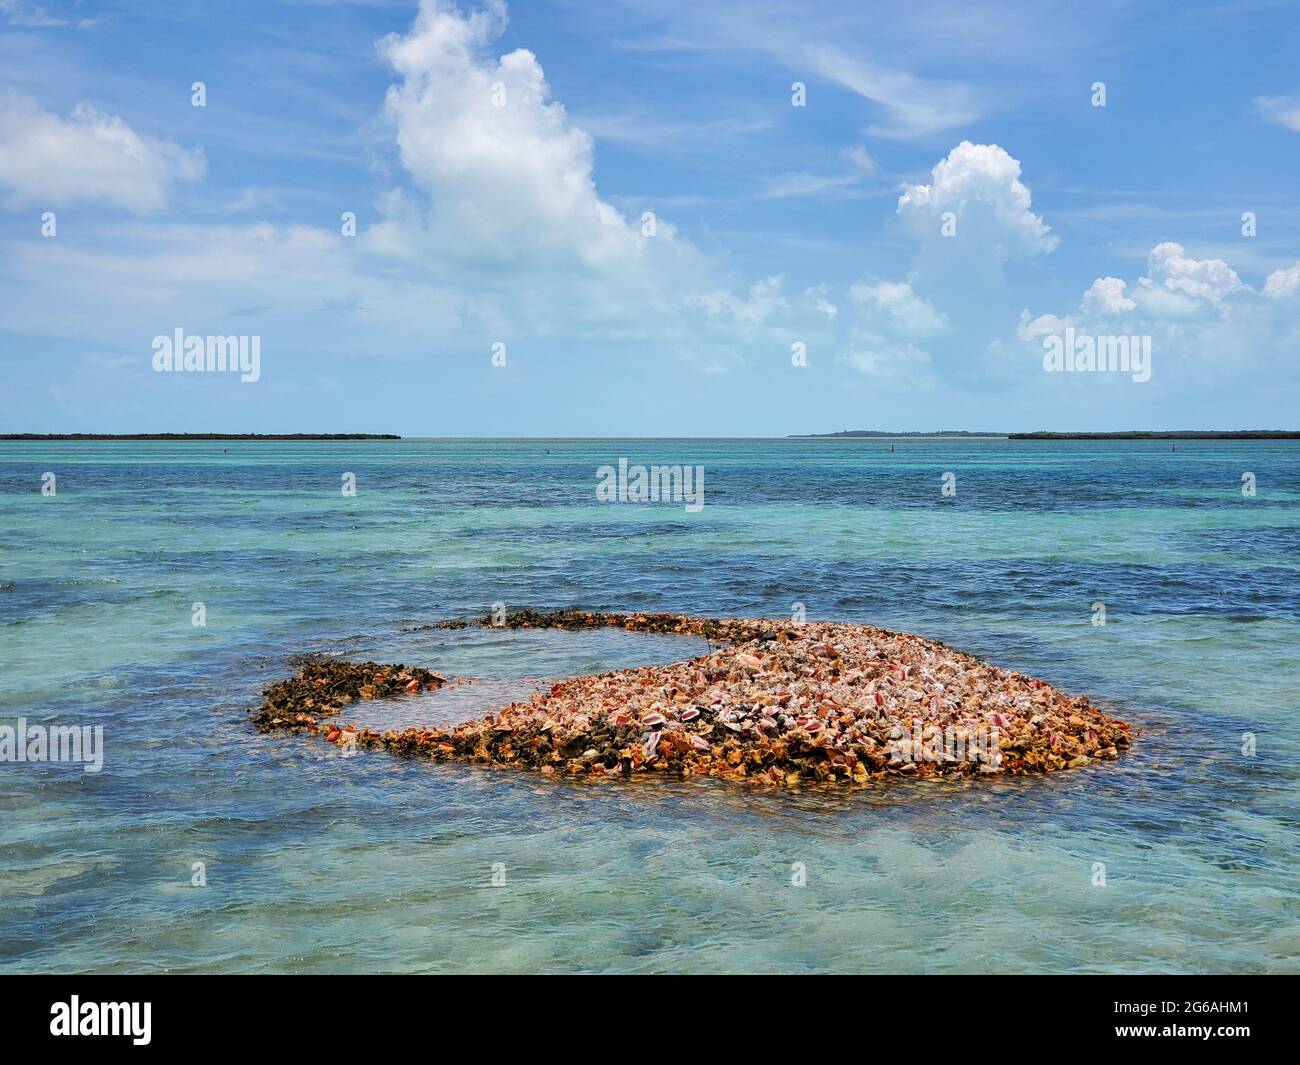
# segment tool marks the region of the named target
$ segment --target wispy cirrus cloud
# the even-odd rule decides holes
[[[988,32],[1008,19],[970,14],[960,5],[891,1],[869,7],[822,5],[811,8],[778,0],[747,0],[742,4],[719,3],[703,5],[675,0],[622,0],[625,6],[654,15],[655,29],[642,37],[625,39],[624,48],[670,52],[705,51],[758,54],[785,68],[794,79],[846,89],[869,103],[866,133],[894,140],[924,140],[967,125],[989,114],[997,106],[990,92],[959,78],[935,78],[927,72],[927,57],[949,49],[950,25],[969,22],[960,35],[968,51],[978,51],[1019,63],[1025,58],[1010,42],[1018,40],[1022,49],[1029,22],[1017,14],[1016,21],[1027,28],[1021,33]]]
[[[783,199],[847,193],[851,190],[860,190],[864,180],[879,173],[880,166],[861,144],[846,148],[841,154],[851,165],[851,169],[835,174],[820,174],[798,171],[762,177],[758,199]],[[881,195],[888,193],[889,189],[878,189],[876,194]]]
[[[761,199],[783,199],[813,196],[849,189],[859,185],[861,180],[861,174],[849,173],[837,175],[820,175],[804,172],[791,172],[760,178],[761,186],[757,196]]]
[[[868,133],[885,138],[908,139],[927,137],[969,124],[986,113],[988,106],[976,89],[963,83],[928,79],[859,56],[851,55],[831,45],[812,45],[804,48],[803,55],[810,70],[876,104],[882,109],[881,119],[868,128]]]
[[[8,26],[26,29],[62,28],[70,27],[81,28],[90,28],[95,24],[95,20],[86,18],[76,19],[65,18],[52,14],[43,6],[21,0],[0,0],[0,16]]]
[[[662,152],[705,142],[713,143],[765,132],[773,126],[771,119],[736,117],[700,120],[695,122],[666,120],[638,112],[613,114],[573,112],[573,120],[597,140],[648,148]]]

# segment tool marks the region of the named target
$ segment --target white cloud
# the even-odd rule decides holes
[[[507,24],[504,4],[491,0],[483,10],[463,15],[448,3],[425,0],[409,32],[383,38],[378,49],[401,79],[387,91],[383,110],[413,190],[393,189],[380,202],[383,217],[359,237],[360,248],[376,263],[388,261],[416,281],[436,277],[444,284],[471,290],[495,330],[649,341],[682,353],[709,351],[709,363],[727,362],[716,351],[732,344],[737,351],[756,340],[742,329],[727,337],[724,322],[760,327],[783,308],[779,278],[757,283],[747,296],[734,296],[735,281],[660,217],[651,236],[599,195],[594,182],[594,141],[553,97],[538,58],[523,48],[497,56],[492,48]]]
[[[1025,77],[1040,77],[1045,60],[1066,40],[1084,50],[1099,37],[1097,18],[1089,20],[1069,5],[1024,2],[992,4],[983,0],[875,0],[871,3],[791,3],[786,0],[617,0],[613,6],[633,7],[639,16],[635,31],[624,35],[619,47],[645,52],[699,51],[768,57],[782,64],[793,78],[808,83],[811,108],[828,92],[824,80],[840,85],[869,101],[874,136],[923,140],[979,120],[1009,99],[1002,77],[989,74],[1009,68],[1033,68]],[[943,70],[947,79],[965,78],[978,69],[978,79],[943,81],[929,73]]]
[[[883,107],[887,121],[869,128],[868,132],[877,136],[901,139],[924,137],[970,123],[980,116],[983,106],[975,91],[967,85],[927,79],[871,61],[859,55],[851,55],[832,45],[809,45],[803,52],[803,60],[814,73],[837,83]]]
[[[768,321],[776,311],[785,310],[789,305],[783,291],[784,279],[780,274],[753,283],[746,298],[739,298],[726,291],[701,294],[691,298],[691,302],[705,309],[709,315],[716,317],[728,317],[738,322],[761,323]]]
[[[899,390],[920,389],[934,386],[934,379],[931,370],[931,359],[929,353],[910,343],[891,344],[887,343],[871,344],[855,344],[847,349],[839,356],[840,360],[864,376]]]
[[[10,211],[32,207],[55,208],[76,204],[91,203],[139,212],[158,210],[166,205],[173,184],[202,177],[206,166],[202,149],[189,150],[136,133],[119,117],[105,114],[85,103],[78,104],[66,119],[47,111],[31,97],[13,91],[0,93],[0,201]]]
[[[476,309],[472,303],[432,282],[362,271],[349,241],[334,233],[304,226],[149,224],[114,230],[107,242],[35,239],[10,245],[0,257],[0,285],[24,295],[5,308],[3,327],[21,333],[57,333],[147,352],[148,340],[179,325],[198,333],[263,333],[269,346],[281,351],[296,344],[313,351],[353,354],[382,350],[399,351],[427,345],[429,337],[451,334]]]
[[[95,20],[91,19],[70,20],[50,15],[44,7],[38,4],[27,3],[23,0],[0,0],[0,13],[9,25],[25,29],[58,28],[73,26],[80,28],[89,28],[95,24]]]
[[[892,282],[885,281],[872,284],[862,283],[852,286],[849,291],[850,297],[880,323],[886,324],[897,335],[918,339],[939,335],[947,331],[948,327],[943,315],[914,292],[910,281]]]
[[[1017,331],[1019,338],[1023,341],[1031,341],[1045,336],[1056,335],[1062,332],[1071,322],[1069,318],[1061,318],[1052,314],[1045,314],[1035,317],[1031,317],[1030,312],[1026,309],[1021,311]]]
[[[1083,296],[1082,307],[1085,313],[1106,315],[1135,310],[1137,303],[1125,295],[1126,283],[1121,279],[1113,277],[1097,278]]]
[[[578,124],[598,140],[650,149],[659,154],[675,150],[694,151],[700,143],[715,144],[770,130],[773,124],[770,118],[757,119],[742,117],[703,119],[696,121],[664,120],[639,111],[623,113],[585,112],[575,118]]]
[[[839,311],[838,306],[829,300],[827,286],[819,285],[807,289],[804,294],[806,298],[812,300],[814,309],[828,319],[833,321],[838,317]]]
[[[978,145],[964,140],[933,168],[931,185],[907,185],[898,200],[897,213],[919,234],[930,236],[939,234],[944,214],[954,214],[957,237],[974,236],[977,243],[993,245],[1001,258],[1052,251],[1059,242],[1039,215],[1032,213],[1030,190],[1021,182],[1021,164],[999,145]]]
[[[408,35],[391,34],[379,43],[379,51],[403,79],[387,91],[384,112],[394,128],[401,161],[416,187],[429,196],[428,223],[443,248],[450,239],[463,251],[505,257],[542,252],[595,264],[628,254],[637,239],[618,212],[596,195],[592,176],[593,144],[590,135],[570,122],[563,106],[553,101],[541,67],[533,53],[520,48],[494,59],[488,49],[505,28],[506,12],[499,0],[489,0],[485,9],[461,17],[451,6],[425,0]]]
[[[848,293],[853,313],[848,325],[846,342],[839,352],[839,360],[875,382],[901,391],[932,387],[935,383],[931,370],[931,355],[917,343],[944,334],[951,329],[944,316],[915,292],[910,279],[901,281],[882,281],[862,282],[851,286]]]
[[[684,239],[661,217],[652,236],[601,197],[594,184],[592,139],[553,97],[535,55],[520,48],[498,56],[492,49],[506,22],[500,2],[464,16],[449,4],[425,0],[409,32],[383,38],[378,49],[399,76],[384,99],[383,114],[405,173],[378,198],[375,212],[358,211],[358,237],[344,239],[335,228],[193,225],[120,227],[101,244],[21,241],[0,271],[27,293],[22,306],[6,310],[4,325],[17,331],[44,332],[56,318],[63,334],[121,338],[151,337],[183,318],[188,329],[207,320],[216,333],[234,331],[228,317],[247,311],[267,331],[308,350],[429,351],[432,343],[486,350],[492,339],[524,344],[528,338],[608,341],[631,353],[673,354],[713,369],[741,364],[746,350],[785,350],[790,342],[827,324],[811,297],[787,298],[779,275],[747,285]],[[135,181],[133,207],[158,201],[160,184]],[[59,316],[54,309],[74,292],[77,313]],[[157,148],[139,139],[146,160],[160,156]]]
[[[1153,362],[1167,371],[1199,375],[1221,364],[1273,363],[1286,358],[1300,325],[1300,301],[1290,302],[1300,291],[1300,262],[1269,273],[1261,290],[1252,289],[1223,259],[1191,257],[1181,243],[1163,242],[1150,249],[1147,272],[1130,287],[1122,278],[1100,277],[1085,291],[1078,307],[1062,315],[1049,313],[1033,316],[1029,310],[1022,310],[1017,328],[1017,337],[1041,358],[1041,338],[1072,328],[1079,334],[1152,336]]]
[[[1255,99],[1254,103],[1259,113],[1269,121],[1282,125],[1294,131],[1300,132],[1300,96],[1285,97],[1281,96],[1262,96]]]
[[[819,175],[803,172],[794,172],[780,175],[761,177],[762,187],[758,194],[760,199],[780,199],[806,197],[852,187],[860,182],[862,175],[858,173],[839,175]]]
[[[761,177],[762,187],[758,194],[759,199],[781,199],[813,196],[859,187],[867,176],[875,175],[880,167],[861,144],[847,147],[842,154],[847,161],[852,164],[853,169],[844,173],[823,175],[801,171]]]
[[[1187,256],[1183,246],[1174,242],[1164,242],[1152,248],[1148,258],[1148,276],[1139,283],[1161,286],[1170,291],[1209,301],[1217,304],[1226,296],[1245,289],[1238,276],[1222,259],[1198,260]]]
[[[868,174],[876,174],[879,170],[879,164],[868,152],[865,147],[859,144],[851,146],[844,151],[845,157],[861,170]]]
[[[48,333],[54,320],[61,334],[132,350],[179,324],[194,333],[260,332],[274,350],[296,349],[304,358],[487,352],[494,339],[509,343],[511,364],[527,367],[534,341],[600,341],[624,358],[673,355],[706,372],[723,372],[753,359],[786,359],[793,341],[897,391],[934,385],[928,341],[954,331],[916,275],[900,281],[869,279],[835,295],[822,285],[787,294],[780,274],[750,283],[702,252],[661,216],[652,237],[603,197],[594,183],[594,142],[553,96],[538,58],[524,49],[496,52],[506,15],[500,2],[464,16],[448,4],[425,0],[409,31],[379,41],[379,53],[396,72],[381,109],[400,167],[371,210],[358,209],[358,237],[344,239],[335,227],[137,223],[109,227],[102,242],[16,241],[0,257],[0,277],[24,298],[5,310],[3,326],[17,332]],[[995,240],[1020,252],[1043,250],[1053,239],[1030,208],[1017,163],[998,147],[962,144],[936,168],[934,184],[909,190],[931,210],[950,204],[962,211],[963,227],[989,226]],[[864,180],[873,162],[865,151],[848,150],[852,180]],[[232,211],[256,206],[252,193],[233,203]]]
[[[1284,300],[1296,296],[1300,291],[1300,261],[1289,267],[1276,270],[1267,276],[1263,290],[1263,295],[1272,300]]]

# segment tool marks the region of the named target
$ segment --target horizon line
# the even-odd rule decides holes
[[[455,442],[682,441],[707,440],[816,441],[860,441],[902,439],[997,440],[1024,439],[1078,439],[1243,438],[1300,439],[1300,430],[1268,429],[1232,429],[1043,430],[999,432],[956,430],[904,430],[898,431],[860,430],[820,433],[773,435],[679,435],[657,436],[629,435],[571,435],[469,436],[463,435],[411,436],[389,433],[252,433],[174,432],[109,433],[95,432],[49,433],[0,433],[2,442],[87,441],[161,442],[172,441],[216,442],[340,442],[349,443]]]

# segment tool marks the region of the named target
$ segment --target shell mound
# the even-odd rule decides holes
[[[319,733],[345,747],[383,748],[402,755],[521,767],[552,774],[613,779],[650,772],[744,780],[773,785],[866,783],[894,776],[927,778],[1045,773],[1117,758],[1130,744],[1129,725],[1040,680],[991,666],[967,654],[916,636],[856,624],[697,618],[683,615],[524,611],[505,618],[504,628],[620,626],[630,631],[691,634],[726,643],[709,654],[679,663],[574,677],[486,717],[447,729],[419,728],[382,732],[320,720],[337,716],[351,701],[438,688],[448,681],[441,673],[399,665],[308,659],[296,676],[269,687],[253,719],[259,730]],[[492,624],[489,619],[437,623],[447,628]]]

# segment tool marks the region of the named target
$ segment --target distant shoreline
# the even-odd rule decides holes
[[[66,434],[0,434],[0,441],[48,441],[71,440],[98,441],[338,441],[380,440],[402,440],[400,436],[392,434],[253,434],[182,433],[116,434],[77,433]]]
[[[1072,433],[1042,432],[1008,434],[1007,439],[1014,440],[1236,440],[1261,439],[1300,439],[1300,431],[1272,430],[1190,431],[1139,431]]]
[[[1199,440],[1300,439],[1300,430],[1180,430],[1158,431],[1070,432],[991,433],[964,431],[911,432],[854,431],[814,434],[792,434],[786,439],[864,439],[879,440],[913,438],[944,439],[992,439],[1057,441],[1080,440]]]
[[[901,440],[1000,440],[1031,441],[1144,440],[1300,440],[1300,430],[1183,430],[1170,431],[1066,432],[994,433],[959,431],[922,432],[851,431],[817,434],[790,434],[784,437],[553,437],[403,437],[397,434],[339,433],[310,434],[306,433],[282,434],[162,433],[122,434],[100,433],[0,433],[0,441],[15,442],[82,441],[271,442],[395,441],[418,442],[574,442],[752,440],[758,441]]]

